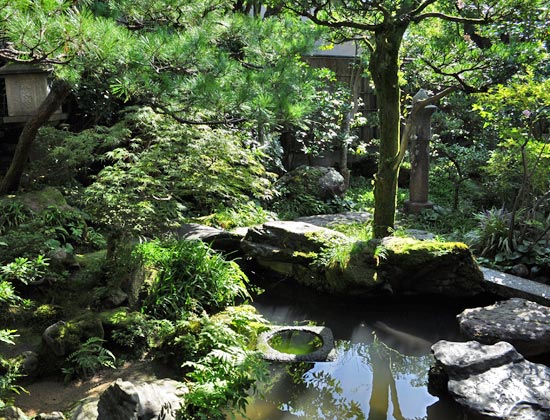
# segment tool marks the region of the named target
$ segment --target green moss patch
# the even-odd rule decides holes
[[[389,238],[385,238],[381,245],[383,248],[382,255],[386,249],[386,255],[387,259],[398,263],[401,268],[415,265],[424,264],[442,256],[459,253],[470,252],[466,244],[458,242],[443,242],[432,240],[422,241],[409,238],[404,238],[393,237]]]

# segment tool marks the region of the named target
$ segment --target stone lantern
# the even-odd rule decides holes
[[[5,79],[5,88],[7,103],[7,116],[3,116],[3,123],[22,123],[27,121],[31,116],[35,114],[37,109],[47,96],[50,91],[48,81],[49,70],[34,65],[14,63],[8,63],[0,68],[0,77]],[[62,113],[60,108],[50,118],[51,121],[66,119],[66,114]]]
[[[433,105],[426,106],[417,114],[415,124],[416,129],[415,134],[411,137],[410,146],[411,173],[410,174],[410,199],[404,203],[405,211],[409,213],[419,213],[424,209],[433,208],[433,203],[429,201],[428,197],[429,185],[429,144],[432,135],[431,130],[431,116],[437,110],[437,106]],[[428,94],[424,89],[420,89],[413,98],[413,103],[428,98]]]

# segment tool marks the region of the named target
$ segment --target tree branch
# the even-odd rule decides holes
[[[416,9],[410,12],[410,15],[413,16],[417,16],[421,14],[428,6],[436,2],[438,0],[425,0],[424,2],[419,5]]]
[[[296,14],[307,18],[313,22],[319,25],[332,28],[346,28],[357,29],[363,31],[374,31],[380,28],[382,25],[366,24],[359,23],[357,22],[344,20],[334,21],[320,19],[317,17],[317,13],[313,13],[307,11],[296,9],[290,6],[286,5],[285,8],[290,11]]]
[[[491,21],[488,17],[480,18],[468,18],[459,16],[449,15],[443,13],[437,12],[427,12],[411,17],[411,22],[418,23],[423,20],[431,18],[435,18],[457,23],[468,24],[466,23],[475,24],[487,24]]]
[[[52,53],[55,49],[49,52],[38,55],[33,51],[21,51],[14,48],[10,43],[6,43],[4,47],[0,49],[0,58],[12,62],[30,64],[52,64],[60,65],[67,64],[72,60],[65,54],[60,54],[55,57],[49,57],[48,55]],[[28,58],[21,58],[23,57],[30,57]]]
[[[245,118],[229,118],[221,120],[193,120],[187,119],[180,117],[170,110],[165,106],[157,103],[151,104],[151,105],[155,111],[160,114],[167,115],[174,119],[176,121],[182,124],[193,125],[204,125],[211,126],[228,125],[239,124],[248,120]]]

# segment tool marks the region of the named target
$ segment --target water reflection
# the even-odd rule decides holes
[[[386,312],[381,308],[372,307],[366,310],[364,306],[346,306],[344,311],[341,306],[321,305],[311,308],[301,304],[294,306],[273,304],[271,299],[268,304],[256,303],[261,313],[273,322],[280,324],[291,324],[295,321],[312,320],[331,328],[337,340],[337,358],[331,362],[284,364],[273,364],[269,384],[261,385],[262,397],[251,403],[246,414],[252,420],[288,420],[292,419],[325,420],[445,420],[463,419],[463,415],[457,405],[440,402],[428,393],[426,388],[428,371],[432,361],[429,346],[440,338],[454,339],[454,312],[434,313],[433,307],[426,311],[411,312],[409,307],[393,307]]]
[[[339,342],[337,348],[339,356],[337,361],[279,367],[284,373],[278,372],[278,384],[266,393],[266,400],[292,416],[251,417],[260,420],[291,418],[306,419],[354,419],[358,420],[415,419],[426,418],[426,407],[438,400],[426,393],[424,381],[430,362],[430,356],[412,358],[399,355],[375,338],[371,343],[355,343],[344,341]],[[418,377],[418,371],[424,372],[423,377]]]

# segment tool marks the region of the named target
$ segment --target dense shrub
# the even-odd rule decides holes
[[[251,199],[263,200],[271,195],[270,182],[272,175],[267,173],[262,163],[263,156],[261,152],[247,146],[247,136],[238,130],[182,125],[167,117],[155,113],[149,108],[130,110],[121,122],[129,130],[120,145],[104,155],[105,166],[84,193],[85,202],[90,213],[94,215],[94,220],[112,230],[126,234],[130,233],[152,235],[177,224],[186,218],[212,214],[221,205],[230,207],[239,202],[247,202]]]
[[[219,254],[213,251],[205,243],[198,241],[178,241],[164,242],[154,241],[138,245],[134,253],[143,260],[143,264],[156,272],[142,304],[142,310],[158,319],[176,320],[186,317],[190,313],[200,313],[204,310],[211,314],[250,296],[246,287],[248,280],[246,276],[234,261],[227,261]]]

